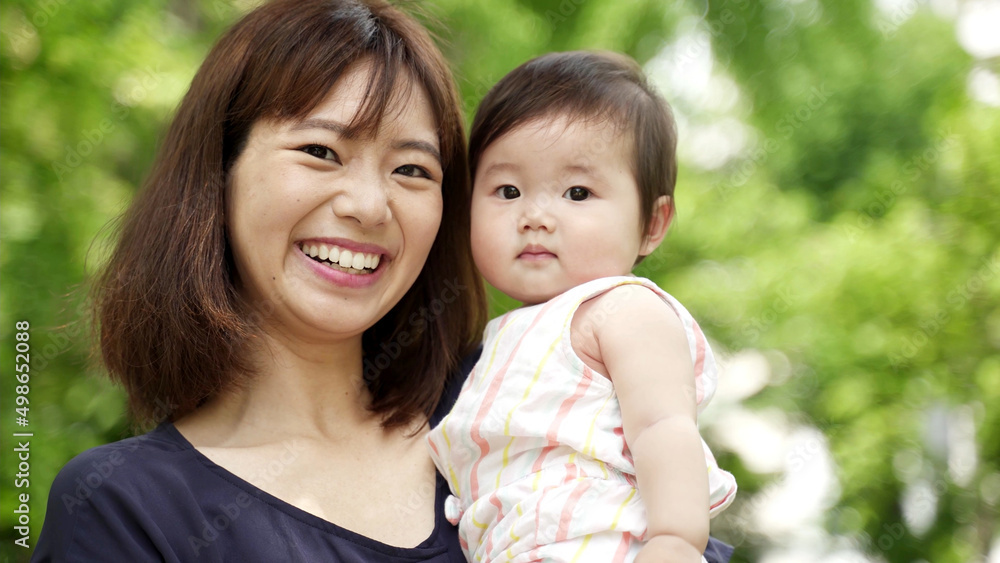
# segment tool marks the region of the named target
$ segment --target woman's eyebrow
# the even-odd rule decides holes
[[[344,135],[347,130],[347,125],[331,120],[316,118],[307,118],[295,124],[291,129],[295,131],[310,129],[322,129],[329,130],[338,134],[339,135]]]
[[[298,131],[312,129],[322,129],[331,131],[341,136],[346,136],[347,126],[339,122],[331,120],[319,118],[307,118],[293,125],[291,131]],[[443,160],[439,149],[433,144],[427,141],[412,139],[398,141],[392,145],[394,150],[416,150],[427,153],[438,161],[438,163],[443,165]]]
[[[413,140],[402,140],[397,142],[393,145],[393,149],[398,150],[417,150],[428,154],[437,160],[439,164],[443,166],[443,161],[440,152],[436,146],[429,142],[415,139]]]

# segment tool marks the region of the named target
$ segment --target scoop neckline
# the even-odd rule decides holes
[[[428,537],[415,546],[411,547],[394,546],[353,531],[289,503],[262,489],[216,463],[199,450],[169,421],[165,421],[155,430],[163,432],[215,475],[286,515],[308,526],[330,533],[351,542],[387,555],[400,556],[430,556],[438,552],[445,553],[449,547],[437,541],[445,519],[439,508],[442,500],[442,476],[435,471],[434,526]]]

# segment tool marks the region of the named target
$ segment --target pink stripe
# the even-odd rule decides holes
[[[535,513],[535,527],[534,536],[537,542],[540,535],[541,529],[540,516],[541,512],[540,508],[543,504],[543,502],[548,492],[557,487],[546,487],[537,501],[534,506],[533,509]],[[529,559],[532,561],[538,560],[538,552],[541,546],[538,546],[529,553]]]
[[[692,320],[693,326],[692,332],[695,336],[696,342],[696,358],[694,366],[694,372],[696,380],[696,401],[700,404],[704,398],[704,390],[702,382],[703,373],[706,356],[706,343],[705,336],[696,322]]]
[[[532,472],[537,473],[541,468],[544,460],[551,451],[557,447],[557,445],[548,445],[543,448],[540,454],[534,463],[532,467]]]
[[[501,503],[495,491],[488,496],[488,502],[494,506],[497,510],[497,514],[493,519],[493,523],[498,523],[503,520],[504,516]],[[496,530],[494,527],[492,531],[487,537],[486,546],[486,553],[492,553],[493,549],[493,540]]]
[[[567,537],[569,533],[569,526],[572,520],[573,511],[580,498],[590,486],[585,480],[578,485],[571,494],[563,510],[560,520],[556,541],[564,541]]]
[[[471,429],[472,439],[479,447],[481,454],[475,461],[471,469],[470,482],[470,493],[473,498],[479,498],[479,485],[478,468],[481,462],[490,450],[488,442],[481,435],[480,428],[496,397],[503,380],[504,376],[517,354],[518,349],[532,329],[540,320],[551,306],[555,300],[550,300],[538,313],[524,332],[509,355],[506,362],[493,378],[481,404]]]
[[[613,561],[615,563],[623,563],[628,553],[631,535],[628,531],[622,534],[621,541],[616,551]]]
[[[536,542],[540,536],[541,529],[540,516],[541,512],[540,507],[546,495],[550,489],[545,489],[533,508],[535,512],[535,527],[534,536]]]
[[[565,400],[560,407],[557,417],[553,422],[546,434],[546,437],[550,445],[543,447],[541,452],[532,465],[532,472],[536,473],[540,471],[544,461],[548,454],[559,445],[557,439],[559,426],[561,425],[562,420],[572,407],[575,402],[582,396],[590,384],[590,380],[580,381],[573,395]]]
[[[564,400],[559,409],[546,434],[546,437],[549,443],[557,443],[558,439],[559,429],[567,417],[574,404],[584,395],[585,391],[589,388],[591,379],[587,378],[582,378],[573,394],[565,400]],[[585,371],[589,371],[588,367]]]
[[[727,493],[725,497],[718,502],[711,506],[710,505],[710,510],[714,509],[723,504],[735,493],[736,489],[737,488],[733,487]]]
[[[491,493],[488,499],[489,503],[493,505],[497,510],[497,516],[494,521],[498,522],[502,520],[503,512],[502,505],[495,491]]]
[[[493,550],[493,537],[496,532],[495,527],[490,528],[490,533],[486,536],[485,549],[485,553],[490,554]],[[495,519],[494,522],[499,522],[499,519]]]
[[[577,467],[571,464],[564,464],[563,468],[567,470],[567,474],[559,485],[553,485],[545,488],[535,505],[533,509],[535,513],[535,527],[534,538],[540,537],[541,527],[540,518],[541,510],[539,509],[544,503],[544,499],[550,491],[575,480]],[[577,491],[575,490],[566,506],[570,508],[570,519],[571,517],[571,504],[575,504],[578,499]],[[577,487],[581,493],[589,487],[586,482],[581,482]],[[528,555],[532,561],[536,560],[538,547],[536,548]],[[563,534],[563,524],[561,521],[559,530],[559,534]],[[561,541],[559,535],[557,535],[556,541]],[[563,518],[567,516],[564,511]],[[497,521],[501,520],[503,518],[498,518]],[[563,535],[562,539],[566,539]],[[577,498],[572,497],[577,496]]]

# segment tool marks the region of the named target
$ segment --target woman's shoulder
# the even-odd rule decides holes
[[[164,424],[148,433],[92,448],[77,455],[62,468],[53,482],[50,492],[48,510],[60,510],[71,516],[80,510],[107,509],[111,506],[155,502],[156,493],[175,489],[179,482],[187,479],[183,466],[191,461],[190,457],[183,455],[185,448],[172,431],[172,425]]]
[[[98,561],[105,557],[141,561],[160,553],[156,546],[152,513],[165,504],[166,497],[178,493],[188,472],[181,469],[184,447],[170,431],[173,427],[165,424],[148,433],[86,450],[69,461],[59,472],[50,489],[45,519],[33,561],[60,560],[71,552],[81,561]]]
[[[164,424],[148,433],[92,448],[79,454],[68,462],[59,473],[53,483],[52,494],[68,494],[80,501],[86,500],[97,490],[106,486],[121,487],[140,482],[149,482],[150,472],[176,474],[165,462],[173,458],[184,448],[170,432],[170,426]],[[68,498],[66,503],[73,503]]]

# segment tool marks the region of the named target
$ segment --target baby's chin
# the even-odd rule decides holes
[[[561,287],[563,288],[550,289],[543,291],[515,292],[514,293],[504,292],[506,294],[520,302],[525,306],[529,306],[544,303],[572,288],[574,286]]]

